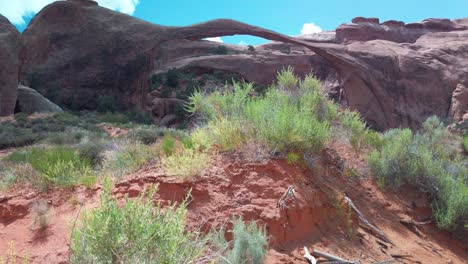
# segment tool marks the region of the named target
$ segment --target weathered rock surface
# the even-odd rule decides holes
[[[428,116],[437,115],[443,118],[454,117],[450,111],[453,92],[458,84],[467,86],[468,58],[468,19],[449,20],[443,19],[429,19],[419,23],[406,24],[396,21],[388,21],[378,25],[378,20],[359,18],[352,24],[340,26],[336,32],[335,44],[302,36],[297,38],[287,36],[261,28],[230,20],[216,20],[185,27],[165,27],[156,25],[82,1],[58,1],[44,8],[32,21],[23,34],[25,46],[21,77],[23,82],[35,82],[33,88],[46,95],[50,92],[46,89],[58,90],[53,86],[60,84],[58,99],[61,105],[83,109],[95,109],[101,96],[110,95],[117,99],[117,103],[125,108],[136,108],[144,111],[152,102],[149,93],[149,75],[175,67],[186,69],[219,69],[236,73],[251,81],[262,83],[274,79],[277,70],[292,64],[301,75],[312,70],[321,73],[323,80],[337,75],[343,92],[342,103],[360,111],[373,128],[384,129],[403,126],[417,129]],[[236,34],[252,35],[276,41],[266,45],[256,47],[256,51],[248,52],[245,47],[228,46],[230,54],[217,54],[212,51],[220,44],[201,40],[208,37],[226,36]]]
[[[434,32],[445,32],[463,30],[467,30],[468,28],[462,21],[443,19],[426,19],[419,23],[415,23],[405,24],[404,22],[394,20],[386,21],[380,24],[378,18],[368,18],[358,17],[353,19],[351,24],[341,24],[336,30],[336,43],[349,43],[359,41],[366,41],[378,39],[401,43],[414,43],[417,39],[423,35]]]
[[[56,112],[62,112],[63,110],[58,106],[40,94],[35,90],[24,86],[19,84],[18,89],[18,94],[16,106],[15,111],[18,112],[29,113]]]
[[[3,116],[13,114],[16,100],[18,82],[19,62],[20,38],[20,34],[14,26],[4,17],[0,15],[0,116]]]

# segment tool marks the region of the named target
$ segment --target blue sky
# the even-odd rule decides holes
[[[158,24],[174,26],[182,26],[217,18],[229,18],[274,30],[287,35],[298,35],[305,24],[313,24],[324,30],[332,30],[342,23],[348,22],[355,16],[378,17],[383,21],[391,19],[401,20],[407,22],[416,22],[428,17],[446,18],[450,19],[468,17],[468,0],[397,0],[387,1],[365,0],[285,0],[281,1],[275,0],[240,0],[234,1],[212,0],[99,0],[100,4],[131,14],[136,17]],[[246,36],[222,37],[224,42],[237,44],[241,42],[255,45],[266,41],[261,39]],[[26,26],[29,18],[37,11],[33,10],[26,13],[25,23],[16,24],[18,28],[22,29]],[[0,0],[0,13],[4,13],[1,5],[11,5],[12,0]],[[13,0],[20,1],[50,2],[53,0]]]

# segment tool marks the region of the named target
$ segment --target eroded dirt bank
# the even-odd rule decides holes
[[[464,263],[468,256],[466,243],[436,228],[433,223],[418,226],[419,232],[412,231],[400,223],[400,220],[426,221],[432,215],[426,195],[406,186],[404,190],[380,190],[373,180],[364,175],[350,176],[349,167],[359,175],[364,161],[346,147],[338,146],[336,150],[326,149],[314,164],[291,165],[283,160],[267,160],[260,162],[247,162],[240,154],[218,155],[210,167],[199,178],[188,181],[165,176],[156,164],[149,165],[130,175],[116,184],[113,193],[116,197],[130,196],[134,197],[146,187],[157,183],[160,189],[154,199],[164,202],[183,200],[191,189],[191,196],[188,208],[188,228],[201,226],[206,229],[227,223],[232,216],[243,216],[245,220],[254,220],[266,225],[271,248],[266,259],[266,263],[305,263],[302,247],[326,251],[350,260],[359,260],[363,263],[370,263],[392,259],[391,255],[411,255],[398,261],[405,263]],[[100,190],[99,186],[93,189],[78,187],[66,190],[54,189],[47,193],[38,193],[29,187],[21,186],[0,196],[0,256],[8,256],[12,240],[18,260],[26,255],[32,263],[67,263],[70,228],[82,202],[87,209],[97,206]],[[359,226],[357,217],[348,208],[343,200],[344,192],[349,196],[370,222],[382,230],[394,244],[384,242]],[[40,200],[47,201],[51,209],[50,223],[45,231],[40,231],[34,223],[36,217],[31,207]],[[278,207],[278,202],[290,185],[295,189],[295,199],[287,199],[285,203]]]

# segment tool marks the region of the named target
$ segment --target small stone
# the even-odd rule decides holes
[[[25,196],[26,199],[31,199],[37,196],[37,193],[33,192],[31,192],[26,195]]]

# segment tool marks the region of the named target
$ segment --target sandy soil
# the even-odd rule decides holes
[[[225,224],[233,216],[243,216],[245,220],[254,220],[266,225],[271,247],[265,263],[307,263],[303,257],[303,247],[307,246],[311,250],[321,250],[349,260],[360,260],[362,264],[394,259],[393,255],[409,255],[404,258],[399,258],[393,263],[465,263],[468,258],[468,238],[459,238],[440,230],[431,222],[417,227],[419,232],[402,225],[399,220],[411,220],[421,222],[432,219],[428,196],[409,187],[397,190],[380,190],[372,179],[363,174],[364,159],[345,146],[335,146],[324,151],[312,168],[305,164],[291,165],[282,160],[266,160],[262,162],[248,162],[239,154],[218,155],[212,164],[200,177],[187,181],[165,176],[156,164],[149,164],[115,185],[113,193],[116,197],[136,196],[147,186],[159,183],[159,191],[154,199],[165,202],[183,200],[190,189],[192,190],[188,212],[188,228],[201,227],[207,229]],[[88,189],[81,187],[70,189],[53,189],[48,193],[38,193],[30,186],[18,186],[0,196],[0,255],[4,258],[9,255],[12,240],[18,260],[27,255],[31,263],[66,263],[69,252],[68,246],[71,227],[82,202],[87,209],[97,206],[100,188]],[[362,226],[356,215],[349,210],[343,199],[346,192],[357,207],[371,223],[381,229],[393,243],[386,243]],[[48,228],[42,230],[34,223],[35,215],[32,205],[40,200],[47,201],[51,209]],[[290,185],[295,189],[295,199],[289,198],[279,208],[277,203]],[[342,167],[354,169],[359,176],[350,176]]]

